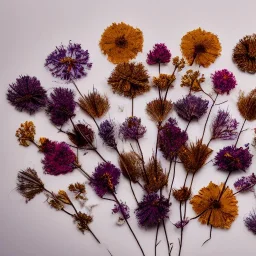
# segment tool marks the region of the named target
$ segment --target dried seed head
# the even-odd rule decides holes
[[[176,200],[181,202],[185,202],[185,201],[189,200],[189,199],[191,195],[191,190],[187,187],[181,187],[181,188],[176,190],[175,188],[173,191],[173,195]]]

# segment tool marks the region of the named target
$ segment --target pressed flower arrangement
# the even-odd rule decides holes
[[[79,80],[87,75],[92,66],[89,51],[84,49],[81,45],[70,41],[68,45],[60,45],[45,59],[45,66],[55,78],[70,84],[68,88],[58,86],[47,92],[36,77],[21,76],[7,88],[7,101],[18,110],[33,115],[43,110],[55,130],[66,135],[66,141],[55,141],[50,138],[36,138],[36,125],[31,121],[24,121],[16,131],[16,136],[20,145],[26,147],[33,146],[43,156],[41,161],[43,173],[52,176],[69,175],[78,170],[82,177],[75,183],[70,184],[66,190],[60,190],[56,193],[47,189],[39,172],[30,167],[18,171],[17,182],[17,191],[29,202],[38,194],[43,193],[49,206],[70,216],[81,233],[89,232],[97,243],[101,244],[100,234],[96,235],[90,225],[94,220],[92,213],[85,207],[87,199],[87,188],[91,187],[102,203],[112,203],[108,213],[118,214],[118,224],[127,226],[132,238],[138,247],[137,255],[146,255],[144,247],[130,222],[131,217],[137,218],[138,225],[143,231],[154,233],[154,241],[150,242],[154,256],[158,255],[159,233],[163,229],[168,255],[174,255],[173,248],[177,247],[178,255],[183,255],[182,250],[186,243],[182,236],[193,219],[209,227],[210,234],[203,244],[211,240],[213,228],[229,229],[239,214],[238,205],[240,194],[253,191],[256,184],[256,175],[252,174],[239,174],[247,171],[252,164],[253,152],[250,145],[238,146],[241,134],[245,131],[246,122],[256,121],[256,88],[248,93],[241,92],[237,100],[237,108],[241,116],[236,118],[231,115],[227,107],[216,107],[227,102],[219,100],[224,95],[230,95],[238,85],[235,74],[225,68],[216,70],[208,78],[203,74],[204,69],[198,67],[207,68],[220,57],[222,49],[218,36],[200,28],[190,31],[181,38],[180,46],[182,57],[173,57],[170,49],[163,43],[156,43],[148,53],[143,62],[136,62],[135,58],[143,49],[144,38],[141,30],[123,22],[112,24],[105,29],[99,41],[100,50],[114,66],[105,82],[114,94],[104,95],[99,87],[87,92],[78,84]],[[245,37],[234,47],[232,59],[240,70],[249,73],[256,73],[256,40],[254,34]],[[131,100],[130,114],[119,125],[111,115],[111,99],[115,97],[124,97]],[[221,182],[212,179],[202,188],[193,187],[195,179],[199,179],[201,171],[207,165],[225,174],[226,178]],[[155,93],[154,99],[144,104],[146,116],[135,116],[136,103],[134,98],[141,97],[151,90]],[[120,198],[119,193],[123,182],[129,182],[129,191],[135,200],[136,208],[131,209],[124,198]],[[94,153],[100,160],[92,171],[82,164],[80,152],[83,152],[83,157]],[[244,224],[251,233],[256,234],[256,213],[253,209],[244,219]],[[141,141],[152,139],[152,154],[149,159],[145,155]],[[169,239],[173,236],[166,223],[171,222],[180,232],[177,244]],[[103,146],[108,148],[117,160],[116,166],[100,152]],[[171,91],[179,86],[188,91],[177,100],[172,99]],[[189,136],[190,125],[195,122],[200,122],[201,130],[195,137]],[[147,117],[156,128],[156,134],[149,136],[144,122]],[[210,147],[215,140],[226,140],[228,145],[215,151]],[[185,178],[180,187],[175,186],[181,172],[185,172]],[[147,65],[156,66],[157,76],[151,75],[147,70]],[[205,89],[206,77],[211,81],[212,91]],[[75,120],[77,111],[81,111],[84,116],[83,120]],[[77,209],[73,200],[80,202],[83,212]],[[113,255],[110,243],[106,249],[106,254]],[[238,177],[234,184],[230,184],[230,175]],[[168,66],[170,72],[162,73],[161,66]],[[173,220],[172,215],[174,211],[178,211],[179,219]],[[120,142],[131,147],[127,150],[121,149]],[[194,215],[188,216],[188,206],[193,209]],[[186,124],[184,130],[179,126],[182,122]],[[256,146],[256,135],[251,146]],[[206,140],[206,130],[211,134]],[[140,196],[135,192],[141,190]]]

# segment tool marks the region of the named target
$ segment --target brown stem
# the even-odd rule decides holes
[[[179,206],[180,214],[181,228],[180,238],[179,242],[180,240],[179,247],[179,251],[178,255],[180,256],[181,255],[181,251],[183,242],[183,233],[182,218],[182,202],[180,202],[180,208]]]
[[[176,169],[176,159],[177,159],[175,156],[174,163],[174,167],[173,176],[170,189],[168,199],[170,200],[172,189],[175,177]]]
[[[79,165],[75,164],[76,168],[77,168],[85,175],[88,180],[91,180],[92,179],[90,175]]]
[[[164,101],[163,99],[164,103],[166,99],[168,94],[169,89],[171,85],[172,84],[169,84],[166,90],[165,96],[164,97]],[[175,66],[174,70],[173,71],[172,75],[174,75],[175,71],[177,70],[178,66]]]
[[[210,233],[209,237],[202,245],[202,246],[207,242],[210,240],[211,240],[212,232],[212,228],[213,226],[211,224],[210,229]]]
[[[148,178],[145,166],[144,156],[140,145],[139,140],[135,140],[138,146],[142,160],[143,170],[147,183],[149,183],[149,178]]]
[[[158,243],[157,242],[158,234],[160,223],[158,223],[156,231],[155,242],[155,256],[157,255],[157,247]]]
[[[134,115],[134,97],[131,98],[132,102],[132,118]]]
[[[236,147],[241,134],[243,130],[244,125],[245,125],[246,120],[245,118],[241,128],[236,141],[235,146]]]
[[[169,241],[168,236],[166,229],[165,223],[163,219],[162,221],[164,229],[165,237],[166,237],[166,241],[168,249],[168,255],[171,256],[171,250]]]
[[[73,81],[75,80],[71,80],[71,81],[80,95],[81,95],[82,98],[84,98],[83,94],[81,92],[78,88],[75,82]]]
[[[167,180],[169,180],[169,177],[172,165],[173,161],[172,158],[170,161],[169,168],[167,176]]]

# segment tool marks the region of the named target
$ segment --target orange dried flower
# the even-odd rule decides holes
[[[179,73],[185,66],[185,62],[184,58],[181,58],[180,60],[179,56],[177,56],[172,59],[172,63],[178,71]]]
[[[77,224],[77,228],[83,233],[87,230],[89,230],[89,227],[88,226],[93,220],[92,216],[86,214],[79,211],[78,213],[73,216],[74,220]]]
[[[175,75],[161,74],[157,77],[153,77],[153,86],[154,86],[160,89],[161,90],[166,90],[168,88],[173,87],[172,83],[174,82],[176,78]]]
[[[16,132],[16,137],[17,137],[20,144],[21,145],[27,147],[31,144],[29,143],[34,141],[34,137],[36,132],[34,123],[31,121],[26,121],[26,122],[21,124],[19,129]]]
[[[205,78],[203,74],[201,75],[199,71],[187,70],[185,75],[182,76],[181,83],[181,87],[185,86],[190,88],[191,91],[197,92],[202,90],[201,85],[205,80]]]
[[[182,187],[179,189],[174,189],[173,191],[173,195],[176,200],[181,202],[185,202],[186,201],[190,198],[191,194],[191,190],[187,187]]]

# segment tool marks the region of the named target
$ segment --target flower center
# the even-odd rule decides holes
[[[104,173],[106,174],[102,174],[104,175],[102,176],[104,180],[105,181],[108,188],[112,191],[114,190],[114,185],[113,187],[112,179],[109,173]]]
[[[67,71],[70,72],[73,67],[74,67],[76,60],[70,57],[65,57],[61,59],[60,58],[60,62],[63,64],[66,64],[68,67]]]
[[[196,45],[195,48],[195,55],[196,55],[200,53],[204,53],[205,52],[205,48],[204,45],[200,44],[198,45]]]
[[[221,207],[221,205],[219,201],[215,200],[212,202],[212,208],[215,209],[220,209]]]
[[[28,101],[34,97],[31,95],[24,95],[24,96],[15,100],[17,102],[21,102]]]
[[[124,36],[125,35],[121,36],[117,38],[116,37],[115,43],[117,47],[122,48],[126,48],[128,44],[128,42],[125,38]]]

